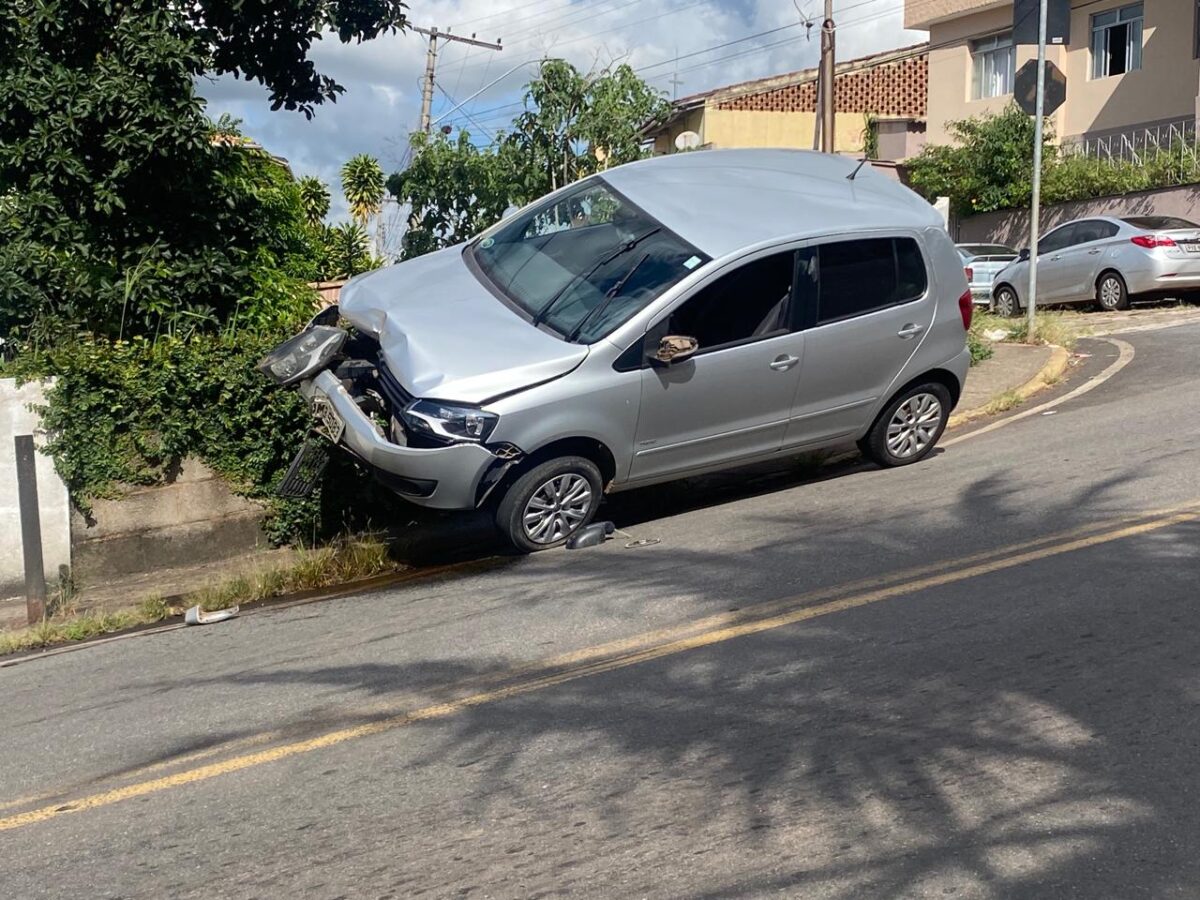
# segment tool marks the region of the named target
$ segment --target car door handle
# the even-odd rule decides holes
[[[909,339],[914,337],[924,331],[924,326],[913,323],[908,323],[896,334],[903,339]]]
[[[796,365],[800,361],[799,357],[785,355],[781,355],[773,360],[769,365],[773,370],[780,371],[785,371]]]
[[[1102,250],[1098,248],[1087,251],[1089,255],[1096,255],[1101,254]]]
[[[1062,259],[1061,255],[1055,255],[1050,257],[1051,262],[1052,261],[1057,261]]]

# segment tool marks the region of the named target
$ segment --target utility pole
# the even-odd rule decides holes
[[[1027,309],[1027,342],[1035,339],[1036,327],[1037,279],[1040,218],[1040,204],[1045,96],[1045,63],[1047,36],[1048,0],[1040,0],[1035,118],[1034,156],[1032,182],[1029,274]]]
[[[821,135],[821,151],[828,153],[835,153],[835,26],[833,18],[833,0],[825,0],[824,19],[821,30],[821,55],[818,86],[820,93],[818,104]]]
[[[416,26],[408,26],[409,30],[429,36],[425,74],[422,87],[421,131],[429,133],[432,126],[431,114],[438,47],[438,40],[461,43],[499,51],[503,49],[500,41],[493,43],[476,40],[474,34],[469,38],[455,35],[448,31],[441,31],[436,27],[427,28]]]

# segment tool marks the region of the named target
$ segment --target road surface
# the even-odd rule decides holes
[[[1200,897],[1200,377],[1196,370],[1200,325],[1126,335],[1137,355],[1115,378],[1053,409],[953,443],[925,464],[888,472],[850,464],[819,480],[793,464],[613,499],[609,513],[634,536],[661,543],[628,549],[624,539],[590,550],[488,560],[383,592],[255,613],[227,623],[120,641],[0,669],[0,879],[5,897],[295,897],[818,897]],[[1117,359],[1114,344],[1091,342],[1088,374]]]

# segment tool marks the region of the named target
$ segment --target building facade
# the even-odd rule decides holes
[[[1047,56],[1066,74],[1067,100],[1050,119],[1060,142],[1098,144],[1121,138],[1139,140],[1138,136],[1176,129],[1194,135],[1200,91],[1200,0],[1070,0],[1070,38],[1066,46],[1048,46]],[[946,143],[948,123],[975,115],[1003,110],[1012,100],[1015,74],[1026,61],[1036,58],[1036,46],[1012,45],[1013,3],[994,0],[905,0],[905,26],[929,31],[928,142]]]
[[[817,69],[807,69],[723,87],[677,100],[669,121],[647,132],[657,154],[674,152],[676,139],[682,132],[695,132],[703,148],[739,148],[752,147],[813,148],[816,122]],[[924,142],[927,83],[927,61],[923,44],[838,64],[835,75],[836,93],[835,150],[844,153],[861,153],[868,142],[875,141],[878,159],[901,160],[917,152]]]

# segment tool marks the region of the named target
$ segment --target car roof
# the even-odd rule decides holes
[[[840,156],[799,150],[765,149],[703,150],[650,158],[608,170],[601,177],[667,227],[715,259],[771,241],[872,228],[904,227],[911,228],[943,227],[941,216],[929,203],[893,179],[864,165],[852,181],[848,177],[859,165],[859,161]]]

